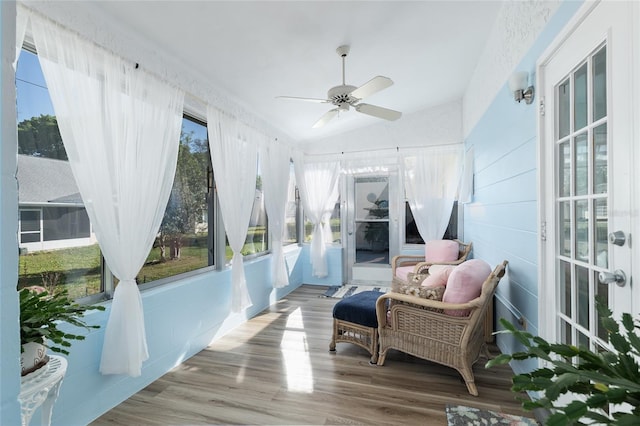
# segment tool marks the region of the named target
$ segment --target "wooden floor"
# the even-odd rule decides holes
[[[326,287],[302,286],[288,296],[185,362],[95,421],[92,425],[174,425],[241,424],[277,425],[292,424],[325,425],[331,424],[347,425],[446,425],[445,405],[459,404],[514,414],[523,414],[515,397],[509,390],[512,373],[508,366],[486,370],[482,359],[473,367],[480,397],[470,396],[457,371],[394,351],[389,351],[384,367],[371,366],[367,352],[352,344],[338,343],[336,353],[328,352],[332,329],[332,307],[339,300],[321,297]]]

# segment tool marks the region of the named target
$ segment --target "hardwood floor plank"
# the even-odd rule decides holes
[[[480,397],[470,396],[462,379],[456,371],[397,351],[389,351],[385,366],[369,365],[369,355],[363,348],[347,343],[338,343],[336,352],[328,352],[332,329],[332,307],[339,300],[321,297],[326,288],[317,286],[301,286],[289,295],[219,340],[96,420],[92,425],[170,425],[236,424],[383,425],[393,424],[414,425],[446,425],[445,404],[458,404],[514,414],[523,415],[520,405],[510,390],[512,372],[508,366],[486,370],[482,359],[473,367]]]

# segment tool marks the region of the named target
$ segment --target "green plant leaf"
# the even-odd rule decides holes
[[[596,412],[590,411],[583,416],[587,418],[594,420],[597,424],[611,424],[611,419],[608,417],[602,414]]]
[[[578,348],[572,345],[560,344],[551,344],[550,347],[551,351],[555,353],[564,357],[572,357],[576,356],[579,352]]]
[[[621,322],[626,330],[626,331],[630,333],[633,332],[634,328],[634,322],[632,316],[628,313],[623,313],[622,315]]]
[[[546,397],[550,399],[548,400],[555,401],[561,393],[565,393],[569,386],[573,385],[580,380],[580,375],[573,373],[564,373],[559,375],[556,381],[553,382],[547,389],[545,393]]]
[[[608,404],[608,399],[605,393],[595,393],[588,397],[586,401],[586,402],[588,406],[594,408],[598,408],[603,407]]]
[[[551,378],[554,376],[554,372],[551,369],[547,368],[540,368],[530,373],[531,376],[536,377],[540,377]]]
[[[550,416],[549,417],[546,422],[546,426],[565,426],[569,424],[569,420],[567,416],[563,413],[559,412],[555,412]]]
[[[538,358],[542,359],[546,361],[550,361],[551,359],[548,354],[549,352],[534,346],[535,347],[531,347],[529,352],[531,356],[534,356]]]
[[[614,348],[619,352],[624,353],[628,352],[631,348],[628,342],[624,337],[617,333],[611,333],[609,337],[610,337],[610,341]]]
[[[491,359],[485,364],[486,368],[490,368],[495,366],[498,365],[502,365],[506,364],[510,362],[512,358],[510,355],[506,354],[501,354]]]
[[[586,403],[582,401],[573,401],[564,408],[564,412],[569,418],[574,419],[578,419],[584,416],[588,412],[588,407]]]
[[[640,422],[640,417],[636,415],[632,414],[622,414],[621,416],[616,418],[616,425],[619,426],[637,426]]]

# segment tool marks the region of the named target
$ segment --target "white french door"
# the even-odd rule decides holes
[[[541,59],[538,68],[538,86],[541,94],[540,141],[541,202],[540,313],[540,334],[548,340],[589,347],[595,351],[608,346],[606,334],[599,323],[594,301],[598,295],[617,315],[639,309],[633,306],[632,259],[638,256],[631,242],[633,212],[638,210],[631,193],[636,189],[633,162],[634,114],[633,79],[633,18],[637,12],[634,2],[602,2],[586,4],[568,29]]]

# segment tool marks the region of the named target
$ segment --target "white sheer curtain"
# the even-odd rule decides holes
[[[313,231],[310,251],[312,267],[312,275],[320,278],[328,276],[328,267],[325,255],[326,251],[325,242],[330,241],[331,235],[329,220],[332,211],[338,198],[338,181],[340,170],[339,161],[305,162],[303,154],[297,150],[294,154],[294,163],[296,179],[305,213],[313,225]]]
[[[30,15],[30,11],[19,4],[17,4],[16,11],[16,54],[15,58],[13,62],[13,68],[15,72],[17,64],[25,37],[27,26],[29,22]]]
[[[430,240],[441,239],[447,227],[454,202],[457,196],[460,180],[462,175],[463,155],[463,145],[458,145],[424,148],[415,153],[404,155],[404,166],[405,192],[419,232],[425,242]]]
[[[271,232],[272,267],[273,283],[274,288],[280,288],[289,284],[283,252],[282,243],[284,231],[285,211],[288,193],[291,155],[289,147],[276,142],[272,142],[261,146],[260,155],[261,171],[266,212],[269,219],[269,228]]]
[[[176,165],[182,119],[184,93],[168,85],[110,53],[45,19],[31,15],[35,45],[52,101],[70,165],[104,257],[110,269],[120,281],[116,288],[106,329],[100,371],[104,374],[124,374],[140,376],[142,364],[148,357],[142,302],[135,279],[153,244],[170,194]]]
[[[257,159],[259,145],[266,142],[266,137],[235,119],[213,107],[209,106],[207,110],[208,130],[211,157],[222,216],[229,244],[233,252],[232,265],[232,293],[231,308],[232,312],[239,312],[251,306],[252,302],[249,295],[244,271],[243,256],[241,251],[245,243],[253,205],[256,194]]]

